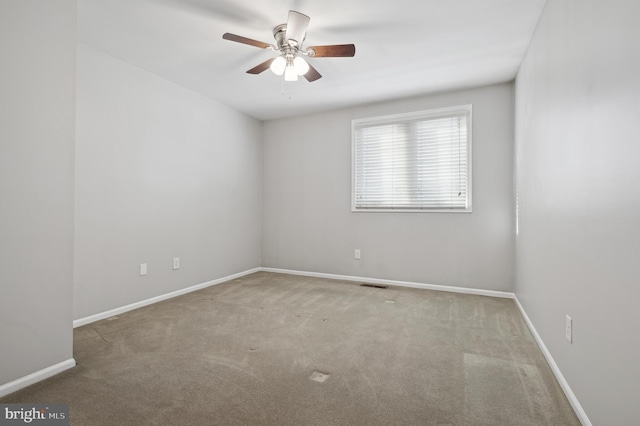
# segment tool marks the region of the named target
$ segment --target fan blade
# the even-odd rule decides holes
[[[341,45],[336,45],[316,46],[308,47],[305,51],[309,52],[309,56],[314,57],[351,57],[355,56],[355,45],[351,44],[345,44]],[[313,54],[310,52],[313,51]]]
[[[225,33],[223,36],[223,39],[253,46],[261,48],[265,48],[274,47],[270,44],[269,44],[248,38],[229,33]]]
[[[273,61],[276,59],[272,58],[262,63],[247,71],[246,72],[246,73],[253,74],[259,74],[268,69]]]
[[[304,40],[306,32],[310,19],[309,17],[296,11],[290,10],[289,12],[285,37],[285,40],[292,46],[300,46]]]
[[[320,73],[312,66],[309,63],[309,69],[306,74],[304,74],[305,79],[306,79],[310,82],[316,81],[317,80],[322,77]]]

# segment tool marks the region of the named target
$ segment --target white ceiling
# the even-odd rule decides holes
[[[204,0],[78,0],[78,41],[262,120],[284,117],[377,101],[431,93],[508,81],[514,78],[544,4],[544,0]],[[324,77],[310,84],[304,79],[286,84],[268,70],[259,75],[248,75],[245,71],[277,54],[272,52],[221,39],[228,32],[273,44],[272,27],[286,22],[289,9],[298,11],[311,17],[304,46],[353,43],[357,46],[355,58],[317,58],[308,60]]]

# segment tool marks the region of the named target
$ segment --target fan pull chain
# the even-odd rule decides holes
[[[285,91],[286,83],[284,79],[284,77],[282,77],[281,80],[281,95],[284,96],[285,96]],[[292,93],[290,89],[286,94],[286,95],[290,101],[292,98]]]

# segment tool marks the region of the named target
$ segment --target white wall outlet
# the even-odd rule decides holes
[[[173,258],[173,270],[179,269],[180,267],[180,258]]]
[[[565,322],[565,337],[571,344],[572,340],[572,318],[568,315],[566,315]]]
[[[141,276],[147,275],[147,263],[144,263],[140,264],[140,276]]]
[[[361,251],[359,249],[355,249],[354,258],[358,260],[362,259],[361,258]]]

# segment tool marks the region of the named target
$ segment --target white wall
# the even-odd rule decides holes
[[[77,104],[76,203],[74,301],[74,315],[76,319],[260,266],[261,123],[223,105],[85,46],[78,46]],[[148,276],[139,276],[139,263],[148,263]],[[181,258],[181,269],[172,271],[173,257]]]
[[[640,342],[638,304],[640,297],[638,270],[640,251],[640,119],[640,58],[638,54],[640,3],[634,1],[548,0],[530,48],[518,74],[516,83],[517,187],[519,206],[519,233],[517,237],[517,271],[516,294],[593,424],[602,425],[636,425],[640,416],[638,397]],[[565,313],[573,318],[573,345],[563,339]]]
[[[292,118],[264,122],[263,131],[263,266],[297,270],[506,291],[512,291],[514,251],[513,230],[513,87],[511,83],[426,97],[421,97]],[[351,213],[351,119],[460,105],[473,103],[473,213]],[[354,260],[354,249],[362,250],[362,260]]]
[[[74,119],[75,111],[75,46],[76,2],[72,0],[41,1],[35,0],[0,1],[0,291],[0,387],[14,380],[72,358],[72,300]]]

